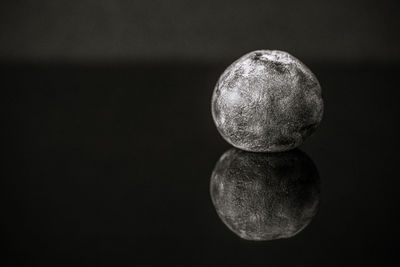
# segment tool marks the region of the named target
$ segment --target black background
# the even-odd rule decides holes
[[[3,247],[0,256],[1,266],[152,265],[218,266],[233,265],[292,266],[395,265],[397,258],[399,185],[398,156],[399,72],[400,68],[398,4],[394,1],[232,1],[228,2],[182,1],[63,1],[5,1],[1,3],[0,30],[2,141],[3,166],[1,170],[1,239]],[[211,117],[210,102],[213,88],[220,74],[229,64],[244,53],[260,48],[285,50],[295,55],[313,70],[321,83],[325,105],[324,119],[318,130],[301,147],[314,161],[321,177],[321,209],[309,226],[293,238],[266,242],[245,241],[233,234],[218,218],[209,195],[210,175],[217,160],[229,147],[218,134]]]

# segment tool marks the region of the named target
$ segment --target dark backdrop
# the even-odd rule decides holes
[[[0,8],[0,112],[2,116],[1,145],[2,165],[0,176],[0,266],[178,266],[293,266],[398,265],[399,216],[400,188],[398,163],[399,135],[399,15],[398,1],[239,1],[48,1],[1,1]],[[217,160],[230,147],[218,134],[211,117],[210,102],[213,88],[220,74],[234,60],[246,52],[260,48],[286,50],[305,62],[317,76],[321,84],[325,106],[324,118],[318,130],[300,148],[314,161],[321,179],[320,209],[310,225],[293,238],[266,242],[243,241],[229,230],[218,217],[209,194],[210,177]]]
[[[190,1],[180,0],[130,1],[84,0],[80,1],[50,0],[41,1],[28,0],[24,1],[2,1],[0,15],[0,59],[39,60],[121,60],[125,61],[148,60],[229,60],[250,51],[263,48],[278,49],[289,51],[301,58],[316,61],[395,61],[400,60],[398,30],[399,22],[398,18],[399,5],[398,1],[390,0],[370,1],[358,0],[321,1],[317,0],[293,1],[288,0],[226,1]]]

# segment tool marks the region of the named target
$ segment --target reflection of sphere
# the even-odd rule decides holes
[[[319,177],[315,166],[309,157],[299,150],[279,153],[267,154],[245,152],[237,149],[230,149],[221,156],[212,174],[210,184],[210,192],[213,203],[220,218],[231,230],[242,238],[250,240],[269,240],[292,237],[306,227],[316,213],[319,201]]]
[[[290,150],[300,145],[306,138],[312,134],[321,121],[323,113],[323,101],[321,95],[321,89],[318,81],[314,74],[298,59],[283,51],[259,50],[246,54],[230,65],[219,78],[212,97],[212,115],[218,130],[226,141],[240,149],[256,152],[274,152]]]

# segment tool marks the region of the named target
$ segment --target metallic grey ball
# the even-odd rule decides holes
[[[233,63],[223,72],[216,85],[212,98],[212,115],[218,130],[226,141],[236,147],[247,151],[258,152],[276,152],[290,150],[300,145],[306,138],[312,134],[322,119],[323,113],[323,102],[319,82],[313,73],[301,62],[296,58],[285,52],[274,50],[260,50],[246,54]]]
[[[247,152],[232,148],[222,155],[213,171],[210,183],[210,192],[212,201],[219,216],[229,229],[242,238],[249,240],[269,240],[292,237],[305,228],[316,214],[319,204],[319,178],[317,170],[311,159],[298,149],[287,152],[266,154]]]

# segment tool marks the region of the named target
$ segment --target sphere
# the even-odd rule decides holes
[[[247,240],[269,240],[292,237],[305,228],[316,214],[319,204],[319,178],[317,170],[311,159],[298,149],[287,152],[263,154],[247,152],[232,148],[221,156],[211,176],[210,189],[211,198],[218,215],[228,228],[240,237]]]
[[[274,50],[261,50],[251,52],[243,56],[229,66],[220,77],[215,87],[212,98],[212,116],[219,132],[227,142],[240,149],[255,152],[278,152],[292,149],[300,145],[306,138],[312,134],[322,119],[323,113],[323,103],[320,84],[314,74],[299,60],[286,52]]]

